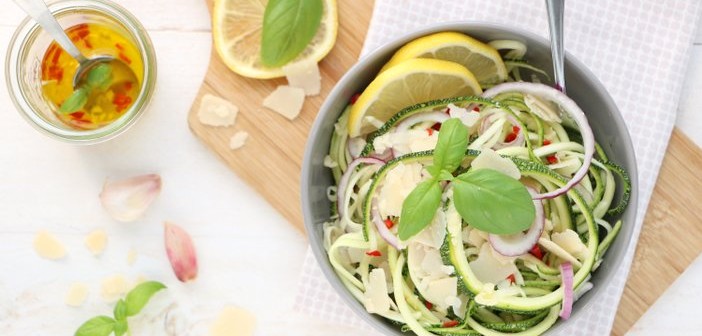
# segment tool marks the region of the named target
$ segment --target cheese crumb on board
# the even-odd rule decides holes
[[[211,326],[209,334],[211,336],[251,336],[254,332],[256,321],[256,317],[250,312],[241,308],[228,306],[223,309],[215,322]]]
[[[321,77],[318,64],[312,59],[289,64],[282,67],[282,70],[285,74],[288,82],[290,86],[303,89],[307,96],[314,96],[319,94],[321,89]]]
[[[67,293],[65,299],[65,304],[74,307],[78,307],[82,305],[85,301],[87,297],[88,293],[88,287],[83,283],[77,282],[72,284]]]
[[[101,284],[101,296],[105,302],[112,302],[116,301],[124,295],[129,289],[129,285],[126,279],[121,275],[116,275],[104,278]]]
[[[246,141],[247,140],[249,135],[247,132],[243,131],[237,131],[230,139],[230,149],[235,150],[240,148],[244,146]]]
[[[239,110],[237,106],[226,100],[206,93],[202,98],[198,112],[198,118],[201,123],[206,125],[218,127],[226,127],[234,125]]]
[[[138,253],[133,249],[134,248],[130,249],[127,255],[127,262],[130,266],[134,264],[138,256]]]
[[[96,230],[91,232],[86,236],[85,240],[85,244],[88,250],[95,256],[101,255],[106,246],[107,242],[107,236],[104,230]]]
[[[299,114],[303,105],[305,97],[305,93],[303,89],[284,85],[280,85],[271,94],[264,99],[263,104],[266,107],[282,115],[290,120],[294,120]]]
[[[47,231],[41,230],[36,235],[33,242],[33,246],[36,253],[41,257],[46,259],[55,260],[62,259],[66,254],[65,248],[61,242],[54,236]]]

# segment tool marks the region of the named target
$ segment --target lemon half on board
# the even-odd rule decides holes
[[[417,58],[430,58],[451,61],[461,64],[474,74],[480,84],[494,84],[502,82],[507,78],[507,71],[502,59],[497,51],[490,46],[467,35],[455,32],[442,32],[429,35],[413,40],[399,49],[381,71],[386,70],[408,59]]]
[[[263,65],[260,58],[262,29],[264,13],[268,0],[215,0],[213,8],[213,37],[215,48],[223,61],[232,71],[246,77],[266,79],[285,76],[281,68],[271,68]],[[290,63],[312,59],[317,62],[327,55],[335,43],[338,27],[338,16],[336,0],[323,0],[323,11],[320,25],[316,34],[303,52],[294,59]]]
[[[416,58],[403,61],[381,73],[371,82],[351,108],[348,125],[349,135],[353,137],[368,133],[376,129],[373,121],[385,122],[396,113],[408,106],[431,100],[468,95],[477,95],[482,93],[481,87],[472,73],[463,66],[453,62],[435,59]]]

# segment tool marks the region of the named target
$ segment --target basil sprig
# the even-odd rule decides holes
[[[468,131],[459,119],[452,118],[443,123],[433,157],[433,164],[427,168],[432,178],[419,183],[404,200],[399,221],[398,234],[399,238],[405,241],[417,234],[429,225],[440,205],[442,192],[439,181],[450,181],[456,209],[463,219],[472,226],[482,231],[502,235],[513,234],[528,229],[534,221],[535,210],[531,197],[526,187],[517,180],[492,169],[473,169],[454,177],[453,173],[460,165],[464,157],[468,142]]]
[[[264,13],[261,46],[261,61],[265,66],[274,67],[282,66],[292,60],[304,50],[315,35],[321,23],[323,4],[322,0],[269,0]]]
[[[128,325],[127,318],[138,314],[148,302],[154,294],[167,287],[160,282],[151,281],[140,284],[130,291],[124,299],[120,299],[115,306],[113,313],[114,317],[101,315],[90,319],[81,325],[73,336],[107,336],[114,333],[115,336],[122,336],[128,332]]]

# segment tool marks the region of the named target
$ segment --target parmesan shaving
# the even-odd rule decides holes
[[[217,127],[226,127],[234,125],[239,110],[238,107],[226,100],[206,93],[202,98],[198,112],[198,119],[202,124]]]
[[[104,230],[96,230],[89,233],[86,237],[84,242],[88,250],[95,256],[101,255],[106,246],[107,242],[107,236]]]
[[[321,89],[321,77],[317,63],[311,59],[304,61],[289,64],[282,67],[282,71],[285,73],[289,86],[303,89],[307,96],[314,96],[319,94]]]
[[[390,309],[390,298],[388,295],[387,281],[386,279],[385,270],[381,268],[374,268],[369,274],[368,283],[364,296],[364,304],[368,312],[382,314],[387,313]]]
[[[225,307],[219,315],[216,321],[211,326],[209,332],[209,336],[253,336],[256,324],[256,317],[250,312],[244,309],[236,307]]]
[[[129,287],[128,283],[125,278],[121,275],[116,275],[103,279],[101,286],[101,295],[104,301],[109,302],[115,302],[128,291]]]
[[[249,135],[247,132],[243,131],[237,131],[230,139],[230,143],[229,145],[231,150],[235,150],[240,148],[244,146],[246,141],[247,140]]]
[[[268,108],[276,112],[290,120],[294,120],[299,114],[303,105],[305,97],[305,92],[303,89],[284,85],[280,85],[271,94],[264,99],[263,106]]]
[[[509,159],[501,156],[491,149],[485,147],[481,152],[473,161],[471,165],[474,169],[491,169],[499,172],[518,180],[521,178],[521,174],[515,163]]]
[[[74,307],[78,307],[82,305],[85,301],[87,297],[88,293],[88,288],[85,284],[76,282],[72,284],[67,293],[64,301],[66,305]]]
[[[47,231],[41,230],[36,235],[33,242],[33,246],[35,251],[40,257],[51,260],[55,260],[62,259],[66,254],[65,248],[61,242],[54,236]]]

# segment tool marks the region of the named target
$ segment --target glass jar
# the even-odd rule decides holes
[[[41,63],[42,59],[53,39],[33,20],[29,17],[23,21],[12,37],[6,58],[5,71],[8,90],[15,105],[21,114],[30,124],[43,133],[58,139],[73,143],[91,144],[101,142],[115,137],[133,125],[145,110],[153,94],[156,80],[156,58],[151,41],[144,28],[131,13],[118,5],[106,0],[65,0],[52,3],[49,8],[64,29],[82,23],[96,23],[110,26],[117,29],[137,47],[144,66],[143,77],[138,95],[134,102],[119,118],[108,124],[92,130],[83,130],[72,127],[59,120],[55,112],[56,106],[47,102],[42,93]]]

